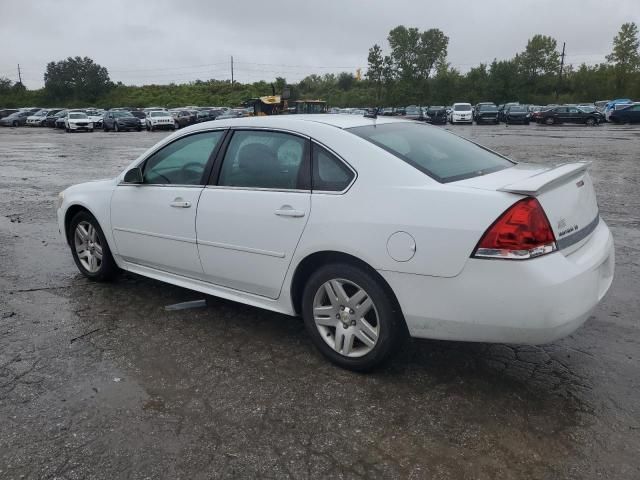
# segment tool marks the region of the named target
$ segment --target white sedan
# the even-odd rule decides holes
[[[293,116],[240,118],[199,124],[176,132],[145,152],[116,178],[75,185],[59,194],[58,220],[79,271],[92,280],[110,280],[119,268],[190,289],[290,315],[302,315],[312,341],[325,356],[342,367],[361,371],[370,369],[391,356],[405,336],[452,340],[535,344],[555,341],[578,328],[609,289],[614,273],[614,250],[611,232],[600,217],[592,183],[584,162],[551,167],[519,164],[453,134],[425,124],[386,117],[373,118],[339,115],[297,115]]]
[[[93,132],[94,128],[94,124],[93,123],[85,112],[81,111],[69,111],[65,119],[65,128],[66,132],[71,132],[83,130],[90,132]]]

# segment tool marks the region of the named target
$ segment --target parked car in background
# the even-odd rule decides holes
[[[604,121],[604,116],[596,111],[586,112],[577,107],[567,106],[558,106],[541,112],[536,117],[537,124],[538,123],[549,125],[568,123],[583,124],[591,126],[596,125]]]
[[[182,128],[190,125],[194,123],[193,118],[190,112],[186,110],[175,110],[171,112],[177,128]]]
[[[49,109],[42,109],[32,115],[28,116],[26,122],[26,126],[35,127],[39,127],[43,126],[43,123],[47,116],[50,111]]]
[[[103,128],[102,127],[102,123],[104,114],[104,110],[90,109],[86,111],[86,112],[89,119],[93,124],[95,129]]]
[[[529,125],[530,121],[530,114],[528,109],[526,105],[511,105],[506,108],[504,115],[506,124],[520,124]]]
[[[636,103],[614,111],[610,113],[609,121],[617,124],[634,123],[640,123],[640,103]]]
[[[625,98],[623,99],[619,99],[613,100],[607,103],[604,108],[603,113],[605,121],[609,121],[609,118],[612,112],[616,110],[616,109],[625,108],[626,105],[630,105],[633,103],[631,99]]]
[[[211,114],[211,110],[207,109],[203,109],[198,111],[197,116],[196,123],[200,123],[208,121],[212,119]]]
[[[426,109],[425,120],[426,122],[432,124],[447,124],[447,111],[445,106],[432,105],[434,106],[430,106]]]
[[[89,118],[87,114],[83,111],[78,111],[70,110],[65,119],[65,131],[68,132],[83,131],[94,132],[94,125]]]
[[[499,123],[498,120],[498,110],[496,105],[492,103],[481,103],[476,105],[474,109],[474,119],[477,124],[483,124],[490,123],[495,124]]]
[[[65,129],[66,127],[66,118],[69,112],[69,110],[65,110],[63,114],[61,116],[57,116],[54,125],[56,129]]]
[[[473,111],[472,107],[470,103],[464,103],[454,103],[449,118],[451,124],[458,124],[463,123],[472,124],[473,120]]]
[[[1,119],[0,120],[0,125],[3,126],[14,127],[23,126],[27,123],[27,118],[33,113],[29,110],[21,111],[15,112]]]
[[[129,131],[133,130],[140,131],[142,130],[139,119],[132,115],[130,111],[122,110],[108,110],[103,117],[103,130],[106,132],[112,130],[116,132],[123,131]]]
[[[18,109],[1,109],[0,112],[0,119],[4,118],[10,115],[19,111]]]
[[[604,114],[604,109],[608,102],[609,104],[610,100],[597,100],[599,101],[595,101],[594,104],[595,107],[599,112]]]
[[[146,122],[146,129],[149,131],[154,131],[158,129],[162,129],[175,130],[176,126],[174,119],[170,112],[163,110],[157,110],[148,112],[145,122]]]
[[[135,117],[138,118],[141,128],[146,128],[146,121],[148,113],[148,112],[145,108],[145,111],[135,110],[129,112]]]
[[[501,122],[505,122],[505,118],[506,110],[511,106],[515,105],[519,105],[519,102],[509,102],[498,106],[498,120]]]
[[[379,365],[399,350],[405,335],[448,340],[536,344],[552,342],[578,329],[610,288],[614,276],[615,260],[613,236],[599,214],[595,191],[584,161],[560,165],[520,165],[447,131],[420,123],[381,117],[375,119],[342,115],[325,116],[320,123],[298,115],[209,122],[170,135],[134,160],[118,177],[71,186],[58,196],[58,227],[80,272],[90,280],[103,281],[114,277],[120,269],[216,296],[289,315],[301,315],[311,341],[326,358],[344,368],[365,371]]]
[[[422,121],[424,120],[423,112],[421,107],[414,105],[410,105],[405,108],[405,113],[404,118],[409,120]]]
[[[56,121],[61,117],[65,116],[67,111],[66,109],[63,109],[53,114],[48,114],[43,123],[44,126],[50,128],[55,128],[56,126]]]

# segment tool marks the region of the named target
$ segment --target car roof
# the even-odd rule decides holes
[[[208,129],[214,125],[224,127],[244,127],[279,128],[295,130],[301,129],[305,131],[309,123],[317,123],[332,126],[343,129],[379,124],[397,123],[407,121],[401,119],[385,117],[370,118],[357,115],[333,114],[298,114],[294,115],[244,117],[216,120],[214,124],[207,122],[188,127],[193,130]]]

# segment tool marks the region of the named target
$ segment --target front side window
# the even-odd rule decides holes
[[[315,191],[342,191],[348,187],[354,177],[354,173],[342,162],[334,155],[324,148],[316,144],[313,144],[312,151],[312,189]]]
[[[299,189],[308,184],[305,178],[305,170],[304,166],[307,149],[306,140],[300,137],[285,133],[264,131],[236,131],[229,143],[221,169],[218,185],[223,186],[281,189]]]
[[[202,177],[208,161],[215,148],[223,136],[224,131],[211,131],[187,136],[173,142],[152,155],[145,162],[143,170],[144,184],[198,185],[202,185]]]
[[[451,182],[490,173],[510,167],[515,164],[511,161],[458,136],[437,128],[418,123],[406,122],[372,125],[346,129],[350,132],[385,150],[442,183]]]

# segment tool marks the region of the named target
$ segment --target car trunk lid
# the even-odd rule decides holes
[[[493,190],[537,198],[546,213],[556,238],[558,249],[571,253],[587,241],[599,222],[599,212],[594,188],[587,170],[588,162],[577,162],[552,166],[519,164],[513,167],[489,174],[455,182],[456,186]]]

